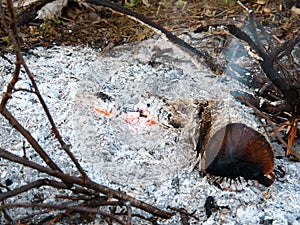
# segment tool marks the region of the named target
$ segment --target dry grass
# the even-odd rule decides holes
[[[64,12],[62,17],[55,20],[43,21],[34,21],[20,28],[21,37],[23,38],[23,44],[25,48],[31,48],[36,46],[69,45],[88,45],[95,48],[103,48],[130,42],[139,41],[147,38],[155,34],[155,32],[133,20],[103,7],[97,8],[92,12],[75,4],[71,4]],[[232,0],[222,0],[200,1],[192,0],[188,1],[176,0],[172,1],[162,0],[149,1],[149,5],[145,5],[140,1],[130,9],[140,13],[168,29],[178,34],[185,32],[193,31],[198,28],[202,21],[217,20],[244,19],[247,13],[240,13],[243,11],[242,7]],[[288,39],[297,33],[300,23],[298,18],[292,15],[291,10],[286,8],[278,1],[266,1],[265,5],[254,3],[258,1],[248,1],[247,6],[255,10],[257,16],[263,24],[273,29],[278,38]],[[10,50],[10,44],[7,37],[3,34],[1,28],[0,35],[0,46],[3,51]]]

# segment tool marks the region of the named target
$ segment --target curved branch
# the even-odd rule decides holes
[[[281,76],[279,72],[275,69],[274,64],[275,61],[281,52],[287,48],[291,48],[297,44],[300,40],[300,34],[293,40],[289,41],[275,49],[269,53],[265,53],[264,50],[259,47],[250,37],[250,36],[243,31],[239,28],[234,25],[229,25],[228,28],[231,34],[249,44],[250,47],[263,59],[260,63],[263,70],[266,75],[270,80],[281,92],[285,97],[287,101],[293,105],[300,106],[300,90],[288,83],[288,80]]]
[[[130,196],[123,192],[115,190],[103,185],[97,183],[90,180],[65,174],[57,170],[54,170],[40,165],[27,159],[20,157],[5,150],[0,147],[0,157],[29,167],[37,170],[41,172],[58,178],[66,182],[76,184],[91,189],[120,200],[125,201],[130,201],[131,205],[135,207],[143,210],[147,212],[165,219],[168,219],[172,217],[172,214],[166,211],[160,209],[144,202],[136,199]]]
[[[82,213],[86,213],[99,214],[100,215],[111,219],[122,225],[126,225],[126,223],[121,220],[116,216],[112,214],[102,211],[98,209],[87,207],[72,205],[63,204],[55,205],[51,204],[33,203],[15,203],[11,204],[7,204],[0,206],[0,211],[4,210],[4,209],[17,207],[22,208],[41,208],[45,209],[64,210],[68,210],[74,212]]]
[[[30,132],[23,127],[17,120],[6,108],[1,105],[0,106],[0,113],[8,120],[10,124],[24,136],[29,143],[36,151],[46,163],[49,167],[60,172],[63,172],[48,155],[39,144],[32,136]]]
[[[42,186],[49,186],[54,187],[60,189],[66,189],[70,190],[70,189],[65,183],[56,181],[55,180],[45,179],[40,179],[30,183],[14,189],[9,191],[0,193],[0,201],[2,201],[6,199],[17,195],[21,193],[23,193],[34,188],[38,188]],[[90,194],[92,193],[83,188],[75,186],[75,187],[72,188],[72,191],[76,193]]]
[[[129,17],[130,18],[135,20],[149,27],[156,32],[165,35],[168,40],[176,45],[182,50],[187,53],[192,57],[200,58],[199,59],[199,61],[204,63],[213,71],[219,73],[223,72],[224,68],[216,63],[216,59],[215,59],[210,55],[206,52],[202,52],[193,47],[180,38],[170,32],[163,27],[151,20],[138,13],[132,11],[126,8],[116,4],[107,0],[86,0],[87,3],[94,4],[100,6],[108,7],[109,8],[115,11],[123,14]]]
[[[0,107],[4,107],[11,95],[15,84],[18,80],[20,69],[20,65],[22,65],[31,82],[34,89],[34,92],[38,98],[51,125],[51,129],[55,136],[59,142],[63,149],[71,159],[83,177],[88,178],[88,177],[84,170],[79,163],[70,150],[70,147],[63,140],[58,130],[49,110],[41,94],[33,76],[26,63],[22,55],[21,50],[20,40],[17,29],[17,25],[16,18],[12,2],[8,0],[7,5],[10,15],[9,22],[5,20],[5,14],[2,5],[0,5],[0,13],[2,20],[3,25],[9,34],[11,40],[13,44],[17,60],[16,67],[12,79],[8,85],[7,90],[4,94]],[[34,147],[39,153],[45,161],[45,154],[40,154],[42,153],[42,149],[38,147],[37,149]],[[50,159],[51,168],[58,169]],[[41,5],[51,2],[48,0],[44,0],[46,1],[41,2]],[[12,24],[9,27],[8,24]],[[33,140],[30,141],[33,142]]]

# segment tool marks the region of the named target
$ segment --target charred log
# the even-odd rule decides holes
[[[275,178],[274,174],[272,173],[274,166],[274,156],[270,144],[266,139],[266,137],[253,129],[241,123],[231,123],[219,130],[214,134],[211,137],[202,155],[202,168],[208,173],[218,176],[234,179],[239,177],[243,177],[247,180],[256,180],[260,183],[266,186],[270,186],[274,182]]]
[[[254,123],[243,117],[241,112],[236,111],[236,113],[241,115],[230,117],[231,112],[227,110],[222,111],[213,110],[212,115],[213,119],[210,127],[200,131],[200,133],[205,136],[199,142],[197,151],[201,156],[201,169],[206,173],[217,176],[234,180],[243,177],[247,180],[256,180],[260,183],[266,186],[270,186],[274,182],[275,178],[273,173],[274,165],[274,157],[272,149],[267,137],[264,131],[257,128],[252,125],[245,125]]]

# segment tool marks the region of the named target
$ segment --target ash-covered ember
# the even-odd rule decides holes
[[[97,165],[103,176],[115,183],[125,184],[130,182],[134,186],[135,183],[138,187],[142,178],[143,180],[143,186],[152,184],[154,182],[160,183],[167,179],[172,170],[176,171],[187,167],[195,157],[194,151],[199,133],[199,110],[198,103],[191,99],[177,99],[169,100],[163,97],[149,94],[141,95],[138,91],[136,96],[128,90],[126,94],[121,94],[122,98],[114,97],[109,101],[97,98],[92,91],[91,93],[84,92],[81,96],[77,95],[76,101],[77,103],[74,110],[76,123],[75,132],[77,143],[74,148],[83,148],[87,150],[82,152],[83,159],[92,164]],[[139,99],[137,103],[127,104],[132,98]],[[97,104],[97,109],[91,110],[90,105]],[[91,138],[78,142],[82,137],[90,136]],[[165,168],[166,173],[162,173],[162,168]],[[86,99],[94,99],[90,101],[86,101]],[[110,112],[108,117],[108,114],[102,112]],[[87,113],[88,109],[92,111]],[[138,84],[142,88],[142,84]]]

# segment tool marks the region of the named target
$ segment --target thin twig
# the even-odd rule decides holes
[[[13,127],[21,133],[41,157],[47,164],[48,166],[54,170],[56,170],[62,172],[62,171],[48,155],[39,144],[32,136],[30,132],[24,128],[12,114],[4,107],[3,108],[1,104],[0,107],[0,112],[9,122]]]
[[[200,221],[200,218],[194,215],[196,211],[194,211],[191,213],[187,212],[185,209],[181,208],[179,208],[168,206],[168,209],[170,209],[174,211],[181,213],[179,214],[184,214],[197,220],[198,221]]]
[[[43,173],[45,173],[51,176],[56,177],[66,182],[80,185],[81,186],[92,189],[99,192],[117,199],[124,201],[124,202],[129,201],[132,206],[139,208],[154,215],[158,216],[162,218],[168,219],[172,217],[172,214],[166,211],[160,209],[144,202],[136,199],[120,191],[117,191],[108,187],[97,183],[90,180],[85,180],[79,177],[72,176],[68,174],[65,174],[57,170],[54,170],[40,165],[36,163],[23,158],[9,152],[5,150],[0,147],[0,157],[23,165],[37,170]]]
[[[51,204],[33,203],[13,203],[11,204],[7,204],[0,206],[0,211],[4,210],[3,209],[19,207],[20,208],[42,208],[46,209],[65,210],[69,210],[73,212],[83,213],[87,213],[98,214],[102,216],[107,217],[118,223],[122,225],[128,225],[122,221],[116,216],[106,212],[102,211],[98,209],[87,207],[69,205],[65,204],[59,204],[55,205]]]
[[[213,71],[217,73],[223,72],[224,68],[216,62],[214,58],[206,52],[203,52],[193,47],[183,40],[153,21],[140,14],[107,0],[86,0],[87,3],[94,4],[98,6],[102,6],[107,7],[117,12],[121,13],[138,22],[148,27],[157,33],[163,35],[170,41],[176,45],[182,50],[187,53],[193,58],[195,58],[199,62],[203,64],[204,63]]]
[[[294,149],[285,142],[280,135],[277,128],[269,117],[263,113],[258,109],[246,100],[245,98],[241,97],[235,97],[240,100],[245,104],[253,109],[256,114],[260,117],[266,120],[271,127],[276,137],[280,143],[282,143],[284,147],[285,147],[290,150],[291,154],[295,157],[296,160],[300,161],[300,154]]]
[[[0,107],[4,107],[8,100],[11,96],[15,85],[18,80],[20,71],[20,64],[24,67],[26,73],[29,78],[34,89],[34,92],[38,98],[50,123],[52,131],[64,150],[71,159],[81,174],[85,179],[89,179],[86,173],[70,150],[70,147],[63,140],[57,128],[48,108],[41,94],[33,76],[26,63],[21,52],[20,38],[18,34],[17,28],[17,24],[13,6],[11,0],[7,0],[7,6],[10,12],[10,16],[9,20],[12,26],[8,27],[8,21],[5,21],[5,15],[4,10],[2,6],[0,6],[0,13],[2,20],[3,25],[8,33],[14,47],[17,61],[14,73],[11,80],[8,85],[7,90],[4,94],[4,96],[2,99]]]
[[[19,78],[20,69],[21,69],[19,56],[17,54],[16,56],[16,60],[14,72],[10,82],[8,83],[6,91],[3,94],[2,101],[1,99],[0,107],[5,107],[8,101],[11,97],[14,87],[17,82]],[[7,20],[6,17],[2,4],[0,4],[0,15],[2,24],[4,28],[7,32],[9,36],[13,44],[14,42],[14,47],[15,47],[19,46],[17,44],[18,42],[15,37],[13,31],[9,28],[8,24],[9,24],[8,18]]]
[[[21,193],[27,192],[29,190],[43,186],[49,186],[60,189],[70,189],[65,183],[56,181],[55,180],[45,179],[41,179],[37,180],[22,186],[9,191],[0,193],[0,201],[2,201],[6,199],[17,195]],[[75,187],[71,188],[74,193],[81,193],[89,195],[94,193],[83,188],[75,186]]]
[[[38,98],[49,121],[51,126],[51,129],[57,139],[61,145],[63,149],[71,159],[81,174],[85,179],[89,179],[86,173],[77,160],[70,150],[70,147],[63,140],[58,130],[49,110],[42,96],[36,83],[33,75],[25,62],[25,61],[21,52],[20,38],[18,34],[16,17],[14,11],[13,4],[11,0],[7,0],[7,6],[9,10],[10,14],[9,20],[11,24],[10,28],[8,25],[8,21],[5,21],[4,18],[5,14],[2,6],[0,6],[0,14],[3,19],[2,19],[4,26],[9,34],[11,40],[14,47],[15,52],[17,60],[15,71],[12,79],[8,86],[7,90],[4,94],[4,98],[2,100],[0,107],[4,107],[9,98],[10,98],[15,84],[18,80],[20,69],[21,64],[24,68],[26,73],[29,78],[34,89],[34,92]]]

